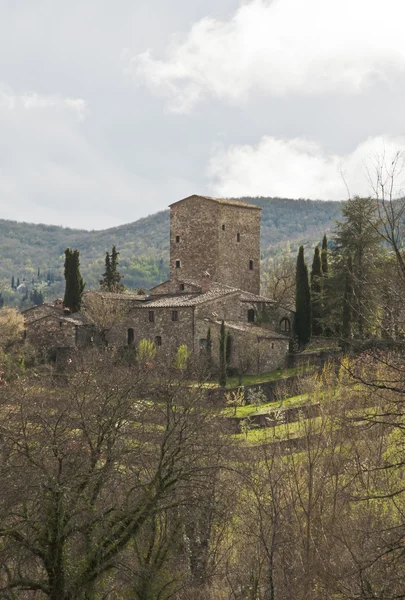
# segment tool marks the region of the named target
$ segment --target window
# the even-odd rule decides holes
[[[184,291],[185,289],[185,287],[184,283],[180,283],[179,287],[180,291]]]
[[[283,318],[280,323],[280,331],[284,333],[289,333],[291,330],[291,323],[289,319],[287,318]]]
[[[237,242],[240,242],[240,233],[237,233]]]
[[[253,271],[253,260],[249,260],[249,270]]]
[[[131,346],[134,342],[134,329],[132,328],[128,328],[127,333],[127,340],[128,346]]]
[[[200,338],[199,341],[199,349],[200,353],[203,353],[207,351],[207,339],[205,338]]]
[[[62,321],[59,321],[59,327],[61,328],[63,324]]]
[[[155,312],[153,311],[149,311],[149,321],[150,323],[154,323],[155,321]]]
[[[173,310],[172,313],[172,321],[178,321],[178,312],[177,310]]]
[[[271,349],[274,349],[274,342],[272,342],[271,345]]]
[[[255,310],[253,309],[249,309],[248,312],[248,322],[250,323],[254,323],[255,321]]]
[[[181,262],[180,260],[176,260],[175,262],[175,266],[176,268],[180,268],[181,266]]]
[[[178,243],[180,242],[180,237],[178,234],[175,239],[177,244]]]
[[[222,224],[222,230],[225,231],[225,224]]]
[[[161,336],[156,336],[155,339],[155,343],[156,347],[160,347],[162,344],[162,340]]]

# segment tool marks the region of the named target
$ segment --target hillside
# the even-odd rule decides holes
[[[120,270],[124,277],[124,283],[129,288],[150,287],[165,279],[168,273],[169,235],[169,211],[166,210],[128,224],[101,231],[86,231],[53,226],[29,224],[0,219],[0,286],[7,304],[12,303],[14,294],[10,289],[11,276],[21,280],[40,282],[47,296],[60,295],[63,290],[63,252],[68,247],[80,249],[82,272],[88,289],[96,287],[103,271],[105,251],[115,244],[120,253]],[[263,207],[261,238],[262,258],[284,251],[286,244],[290,242],[291,252],[295,254],[299,244],[311,246],[319,242],[324,233],[330,231],[339,215],[340,203],[328,201],[297,200],[273,198],[242,198]]]

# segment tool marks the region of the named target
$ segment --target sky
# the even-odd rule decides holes
[[[356,194],[372,194],[374,165],[383,156],[389,161],[396,152],[405,152],[405,45],[403,41],[404,0],[145,0],[0,0],[0,218],[89,229],[102,229],[128,223],[166,208],[169,204],[194,193],[221,197],[262,196],[340,200]]]

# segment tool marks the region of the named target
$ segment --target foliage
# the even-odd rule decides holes
[[[116,245],[113,245],[111,255],[106,251],[105,264],[105,272],[103,273],[103,277],[100,281],[100,289],[104,291],[117,293],[121,293],[125,290],[125,286],[121,283],[122,276],[118,270],[119,254],[116,249]]]
[[[189,351],[186,344],[184,344],[180,346],[177,350],[174,362],[174,367],[179,370],[182,371],[186,369],[188,364],[188,361],[191,355],[191,351]]]
[[[294,334],[298,341],[300,347],[304,346],[310,341],[311,335],[311,301],[308,277],[308,269],[304,259],[304,249],[301,245],[297,259],[296,280],[296,309],[294,323]]]
[[[152,363],[156,356],[157,349],[154,343],[148,339],[144,338],[139,341],[137,352],[137,356],[138,360],[147,363]]]
[[[222,387],[226,387],[227,377],[226,348],[226,340],[227,338],[224,321],[222,319],[220,331],[219,346],[219,385]]]
[[[68,248],[65,251],[65,268],[64,272],[65,280],[65,286],[64,305],[70,309],[74,313],[80,311],[82,301],[82,297],[85,285],[80,270],[79,251]]]
[[[320,251],[318,245],[315,248],[310,280],[311,284],[311,301],[312,323],[312,335],[317,336],[322,335],[323,330],[322,325],[322,271]]]

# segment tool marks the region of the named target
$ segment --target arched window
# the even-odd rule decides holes
[[[131,346],[134,342],[134,329],[132,328],[128,328],[127,333],[127,340],[128,346]]]
[[[156,336],[155,339],[155,343],[156,347],[160,347],[162,344],[162,340],[161,336]]]
[[[291,331],[291,323],[289,319],[287,318],[283,318],[280,322],[280,332],[285,333],[290,333]]]
[[[254,323],[255,321],[255,310],[253,309],[249,309],[248,312],[248,322],[250,323]]]

